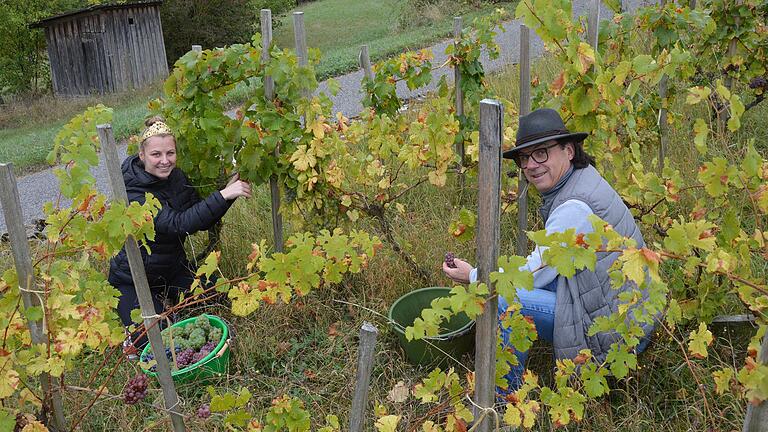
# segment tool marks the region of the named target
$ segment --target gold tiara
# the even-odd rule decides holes
[[[171,129],[163,122],[159,121],[154,123],[145,130],[141,137],[141,142],[142,142],[149,138],[153,136],[160,135],[173,135]]]

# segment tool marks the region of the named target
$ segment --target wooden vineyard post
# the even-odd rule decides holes
[[[729,41],[728,52],[727,50],[728,59],[733,59],[737,52],[738,37],[734,37]],[[733,86],[733,80],[731,76],[726,76],[725,81],[725,86],[729,89],[727,90],[732,90]],[[735,26],[739,27],[741,20],[740,16],[737,14],[733,16]],[[735,4],[738,6],[742,4],[742,0],[736,0]]]
[[[155,310],[141,254],[136,239],[130,235],[125,241],[125,249],[140,306],[141,313],[153,353],[165,353],[165,348],[158,323],[160,318]],[[97,125],[97,132],[105,157],[105,161],[114,202],[120,201],[128,205],[128,199],[111,124]],[[171,372],[167,357],[163,355],[154,355],[157,362],[157,376],[163,393],[165,406],[171,419],[172,427],[174,432],[182,432],[186,430],[183,417],[178,410],[179,399],[171,376]]]
[[[304,13],[300,11],[293,13],[295,46],[299,64],[301,66],[306,66],[308,63],[308,52],[306,40],[306,35],[304,23]]]
[[[275,252],[283,252],[284,248],[282,215],[280,213],[280,191],[277,176],[273,174],[270,178],[271,206],[273,233],[275,248]],[[272,18],[270,9],[261,9],[260,23],[262,34],[262,52],[261,59],[264,64],[270,61],[270,48],[272,41]],[[274,100],[274,82],[271,76],[265,75],[263,84],[266,100]],[[275,157],[279,157],[279,148],[275,148]]]
[[[668,143],[668,114],[665,101],[668,93],[668,75],[663,75],[659,84],[659,95],[662,105],[659,114],[659,129],[660,139],[658,167],[659,175],[662,176],[665,165],[665,160]]]
[[[666,106],[666,99],[668,91],[668,77],[665,73],[661,79],[659,85],[659,95],[662,105],[659,112],[658,122],[660,138],[660,142],[658,159],[658,171],[660,176],[662,175],[665,164],[665,160],[668,141],[668,127],[667,122],[668,114]],[[661,0],[661,5],[662,9],[667,3],[667,0]]]
[[[378,329],[372,324],[368,322],[364,322],[361,327],[360,331],[356,381],[354,395],[350,415],[350,432],[361,432],[365,430],[365,410],[366,410],[371,374],[375,359],[374,357],[376,340],[378,335]]]
[[[296,51],[299,66],[304,67],[308,65],[308,52],[306,40],[306,35],[304,21],[304,13],[300,11],[293,13],[294,29],[294,34]],[[307,88],[302,91],[302,96],[308,99],[312,96],[311,95]],[[304,126],[307,120],[305,115],[302,115]]]
[[[20,294],[25,310],[35,307],[42,307],[40,298],[35,289],[35,281],[30,249],[24,225],[22,209],[16,179],[13,173],[13,164],[3,162],[0,166],[0,197],[11,244],[13,257],[19,283]],[[67,430],[61,395],[58,387],[53,383],[50,374],[44,373],[40,375],[41,388],[44,394],[42,411],[46,417],[50,411],[53,415],[51,425],[57,430]],[[40,320],[27,320],[32,343],[36,345],[48,345],[47,331]]]
[[[597,50],[600,15],[600,0],[593,0],[590,2],[590,6],[587,25],[588,26],[587,33],[588,42],[590,46],[592,46],[595,51]]]
[[[454,74],[455,96],[455,110],[456,117],[462,117],[464,114],[464,94],[461,85],[462,78],[461,76],[461,72],[458,67],[454,67]],[[462,17],[454,17],[454,27],[453,29],[454,41],[455,46],[460,42],[463,24]],[[459,168],[462,169],[466,165],[465,156],[464,141],[456,142],[456,152],[459,158]],[[464,183],[464,178],[463,173],[459,173],[460,189],[463,189]]]
[[[526,26],[521,24],[520,27],[520,93],[519,116],[527,115],[531,110],[531,89],[530,66],[530,29]],[[516,252],[518,255],[525,256],[527,251],[527,235],[528,197],[527,195],[528,183],[522,170],[519,170],[518,181],[518,195],[517,199],[518,211],[518,229],[516,241]]]
[[[599,36],[600,10],[600,0],[592,0],[590,4],[590,8],[588,18],[588,23],[587,36],[589,45],[592,46],[595,51],[597,51]]]
[[[747,405],[747,411],[743,428],[743,432],[763,432],[768,430],[768,401],[763,400],[759,405],[755,406],[748,402]],[[768,333],[763,338],[760,351],[758,357],[758,361],[762,364],[768,363]]]
[[[368,45],[362,45],[361,47],[359,60],[361,68],[363,69],[365,78],[369,80],[369,81],[374,79],[374,75],[372,70],[370,57]]]
[[[479,191],[477,226],[477,258],[478,282],[487,284],[489,291],[483,312],[477,319],[475,363],[475,392],[474,396],[476,425],[476,432],[488,432],[495,423],[495,414],[492,412],[495,400],[495,382],[497,331],[497,302],[495,298],[495,285],[490,282],[490,272],[497,271],[498,265],[500,226],[500,186],[501,164],[501,145],[503,138],[503,105],[495,100],[485,99],[480,102],[480,129],[478,177]]]
[[[725,106],[721,106],[717,114],[718,122],[718,132],[723,132],[727,130],[727,121],[730,115]],[[733,37],[729,42],[727,53],[728,60],[731,61],[737,53],[738,37]],[[725,80],[725,86],[729,91],[733,91],[733,79],[730,75],[726,75]],[[733,16],[734,24],[737,28],[740,26],[741,20],[740,16],[737,14]],[[736,0],[734,5],[739,6],[743,3],[740,0]]]

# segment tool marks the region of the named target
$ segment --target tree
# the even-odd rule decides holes
[[[254,23],[258,22],[258,11],[249,0],[165,0],[161,8],[161,15],[167,60],[170,66],[180,57],[189,50],[192,44],[201,45],[205,48],[219,47],[236,43],[248,42],[255,31]]]
[[[0,95],[11,93],[30,92],[38,92],[48,88],[50,79],[43,31],[39,29],[33,29],[28,26],[34,22],[59,13],[88,6],[89,2],[85,0],[7,0],[0,3],[0,20],[3,24],[0,28],[0,46],[5,47],[0,52]]]

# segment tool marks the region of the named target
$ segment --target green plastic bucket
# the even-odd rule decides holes
[[[178,383],[186,383],[196,381],[203,381],[217,375],[225,374],[227,370],[230,355],[229,340],[229,329],[225,322],[217,316],[205,314],[212,326],[222,330],[222,336],[218,344],[215,349],[200,361],[184,368],[172,372],[172,379]],[[192,317],[181,321],[172,325],[172,328],[181,328],[195,321],[196,317]],[[150,351],[150,344],[147,344],[143,350],[140,357],[143,360]],[[146,369],[142,369],[145,374],[152,377],[156,377],[157,373]]]
[[[443,329],[439,335],[421,340],[408,341],[405,336],[405,328],[412,325],[415,318],[420,317],[423,309],[430,307],[432,301],[437,298],[449,296],[451,289],[446,287],[429,287],[412,291],[404,295],[395,301],[390,308],[388,315],[390,322],[398,336],[399,342],[410,362],[416,365],[432,365],[445,362],[450,357],[457,359],[474,348],[474,326],[475,322],[463,313],[453,317],[446,323],[441,324]]]

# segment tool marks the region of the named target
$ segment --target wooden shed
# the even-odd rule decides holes
[[[36,22],[31,27],[44,28],[46,38],[54,93],[58,96],[82,96],[118,92],[142,87],[168,76],[168,71],[160,15],[161,1],[143,1],[126,4],[102,4],[58,15]]]

